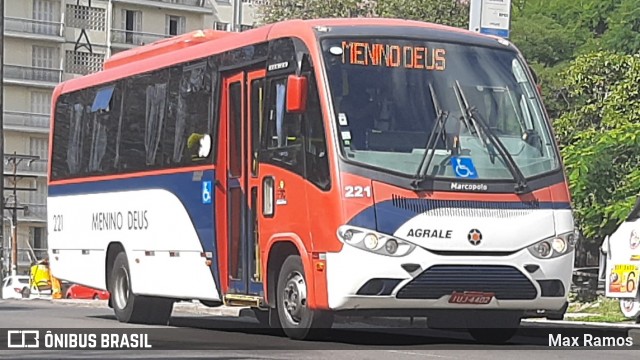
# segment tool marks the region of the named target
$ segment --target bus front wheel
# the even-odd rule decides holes
[[[333,322],[333,315],[328,312],[309,309],[307,302],[308,290],[301,257],[297,255],[291,255],[284,262],[281,268],[277,283],[277,308],[278,316],[284,332],[288,337],[297,340],[314,339],[320,337],[330,329]]]
[[[113,308],[117,319],[121,322],[146,324],[163,325],[167,324],[171,314],[173,306],[173,300],[169,299],[147,297],[134,294],[131,290],[131,282],[130,271],[126,254],[125,252],[120,252],[116,257],[114,261],[109,283],[109,291],[111,292]]]

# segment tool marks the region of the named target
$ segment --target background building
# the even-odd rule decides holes
[[[16,171],[18,175],[17,188],[35,188],[37,191],[17,191],[15,198],[11,190],[14,186],[13,177],[5,177],[5,199],[7,207],[24,206],[24,210],[17,210],[17,234],[19,254],[19,273],[26,272],[31,263],[28,248],[33,248],[38,258],[46,256],[47,241],[46,190],[46,176],[52,91],[59,82],[101,70],[104,60],[115,53],[158,40],[198,29],[211,28],[228,31],[241,31],[253,27],[255,7],[261,0],[10,0],[5,0],[4,59],[4,78],[5,173],[13,173],[13,166],[5,160],[13,154],[38,156],[39,160],[19,162]],[[12,232],[12,210],[7,208],[3,217],[5,269],[9,269],[8,265]]]

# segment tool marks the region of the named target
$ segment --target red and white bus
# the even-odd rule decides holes
[[[576,241],[568,188],[552,130],[529,69],[518,50],[506,40],[433,24],[391,19],[333,19],[283,22],[240,33],[199,31],[123,52],[106,61],[103,71],[59,84],[54,92],[49,175],[49,241],[52,272],[57,278],[108,291],[118,321],[167,324],[175,300],[198,300],[209,306],[252,306],[263,323],[282,328],[291,338],[304,339],[331,325],[335,314],[426,316],[430,327],[463,326],[480,340],[487,332],[477,327],[499,326],[508,339],[524,316],[562,316],[566,308]]]

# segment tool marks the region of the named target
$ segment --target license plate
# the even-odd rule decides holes
[[[449,303],[464,304],[469,304],[480,305],[489,304],[495,295],[494,293],[476,292],[453,292],[449,299]]]

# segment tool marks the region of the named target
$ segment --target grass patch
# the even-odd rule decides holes
[[[591,315],[576,317],[565,317],[566,320],[575,321],[600,322],[617,323],[630,321],[631,319],[624,317],[620,309],[619,300],[603,297],[599,297],[595,302],[589,303],[571,303],[566,313],[583,313]]]

